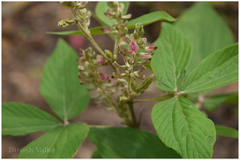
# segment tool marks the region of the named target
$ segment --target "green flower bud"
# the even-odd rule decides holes
[[[113,57],[113,61],[116,61],[117,59],[117,55],[114,55]]]
[[[86,5],[90,2],[84,1],[80,2],[75,2],[75,7],[79,9],[84,9],[82,8],[86,7]]]
[[[58,22],[58,26],[61,27],[65,27],[76,23],[76,21],[72,19],[64,19],[66,20],[62,20]]]
[[[123,96],[122,95],[119,99],[119,101],[127,101],[129,99],[127,97]]]
[[[135,39],[141,38],[144,34],[144,31],[143,26],[140,22],[135,24],[135,29],[133,34]]]
[[[114,8],[118,7],[118,2],[114,1],[108,1],[107,4],[109,7]]]
[[[129,35],[126,35],[124,39],[126,43],[127,41],[128,45],[131,41]]]
[[[108,58],[112,59],[112,52],[108,50],[105,50],[105,54],[106,54]]]
[[[154,74],[152,74],[144,80],[136,89],[137,92],[139,93],[143,93],[149,86],[153,81],[154,79]]]
[[[130,14],[128,14],[121,17],[124,21],[125,20],[130,19],[132,15]]]
[[[120,30],[120,36],[123,36],[127,34],[128,30],[127,26],[126,28],[125,26],[124,29]]]

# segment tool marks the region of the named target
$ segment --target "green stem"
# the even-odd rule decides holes
[[[129,127],[137,128],[138,130],[139,126],[140,125],[138,125],[136,117],[133,106],[133,102],[131,101],[128,102],[128,103],[130,111],[130,115],[132,120],[132,124],[129,125]]]
[[[87,38],[99,52],[107,59],[110,65],[111,65],[115,72],[119,73],[119,72],[116,67],[113,66],[112,61],[112,60],[108,58],[104,52],[98,45],[94,40],[91,35],[88,34],[79,22],[77,22],[77,25],[78,27],[83,33]]]
[[[113,59],[117,56],[118,48],[119,43],[120,39],[118,35],[116,35],[114,47],[113,57],[112,58],[114,62],[115,60]]]
[[[89,35],[82,26],[78,21],[77,24],[78,27],[83,33],[87,38],[99,52],[110,62],[111,65],[112,62],[106,55],[104,52],[98,45],[94,40],[92,37],[92,36]]]
[[[162,96],[148,99],[144,99],[138,100],[133,101],[133,103],[143,102],[156,101],[161,101],[166,100],[173,97],[174,95],[173,94],[169,94],[169,95]]]

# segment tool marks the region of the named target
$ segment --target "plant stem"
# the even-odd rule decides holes
[[[78,27],[83,33],[87,38],[99,52],[107,59],[110,65],[111,65],[115,72],[119,73],[119,72],[116,67],[115,68],[112,64],[112,60],[108,58],[104,52],[98,45],[94,40],[91,35],[90,35],[87,33],[79,22],[77,22],[77,25]]]
[[[173,94],[169,94],[169,95],[162,96],[148,99],[134,100],[133,103],[143,102],[154,101],[161,101],[166,100],[173,97],[174,95]]]
[[[130,111],[130,115],[132,120],[132,124],[129,125],[129,127],[137,128],[138,130],[139,126],[140,125],[138,125],[136,117],[133,106],[133,102],[131,101],[128,102],[128,103]]]
[[[116,35],[114,47],[113,57],[112,58],[114,62],[114,59],[117,55],[119,42],[120,39],[118,35]]]
[[[78,21],[77,24],[78,27],[83,33],[87,38],[99,52],[110,62],[112,63],[112,61],[108,58],[104,52],[98,45],[94,40],[92,37],[92,36],[89,35]]]

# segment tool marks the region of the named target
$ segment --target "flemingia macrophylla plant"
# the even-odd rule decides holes
[[[2,105],[3,117],[3,135],[10,135],[14,136],[23,135],[39,131],[47,131],[41,137],[31,142],[20,151],[19,158],[73,158],[81,144],[86,138],[90,139],[97,149],[92,158],[211,158],[213,154],[213,147],[216,140],[216,135],[229,137],[238,138],[238,131],[232,128],[216,125],[191,101],[209,91],[229,84],[238,80],[238,43],[233,44],[232,34],[208,3],[204,2],[197,3],[187,11],[177,20],[165,12],[159,11],[150,13],[131,20],[131,14],[126,14],[130,2],[99,2],[96,7],[95,13],[89,11],[87,6],[89,2],[64,2],[57,2],[64,7],[68,7],[72,11],[73,17],[58,22],[58,27],[65,27],[76,24],[80,31],[56,32],[48,32],[57,35],[84,35],[92,44],[94,48],[80,49],[80,53],[76,53],[62,38],[58,40],[55,50],[46,63],[42,76],[40,88],[41,93],[57,116],[57,118],[33,106],[15,103],[6,103]],[[96,91],[92,98],[96,104],[116,113],[127,127],[92,126],[82,122],[69,123],[69,121],[83,112],[89,104],[91,91]],[[134,111],[134,104],[148,101],[160,101],[154,105],[151,115],[153,125],[158,135],[138,129],[139,124]],[[221,95],[208,97],[202,102],[208,110],[213,110],[222,103],[236,102],[237,93]],[[162,20],[160,35],[154,43],[149,43],[145,37],[144,26]],[[138,99],[151,84],[156,76],[156,86],[167,94],[149,99]],[[113,51],[103,49],[96,42],[92,36],[107,33],[114,41]],[[93,28],[89,28],[92,13],[102,26]],[[111,75],[107,75],[100,69],[105,66],[110,66],[113,71]],[[153,72],[150,76],[146,77],[144,72],[149,67]],[[33,149],[31,153],[26,152],[27,148]],[[43,148],[49,148],[44,152],[39,152]],[[199,10],[205,10],[204,14],[200,14]],[[215,23],[213,30],[211,23]],[[192,30],[184,26],[191,26]],[[135,29],[131,33],[128,29]],[[202,20],[207,21],[202,24]]]

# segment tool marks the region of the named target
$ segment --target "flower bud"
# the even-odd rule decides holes
[[[127,44],[128,42],[128,45],[131,41],[129,35],[126,35],[124,39]]]
[[[75,2],[75,7],[79,9],[84,9],[82,8],[86,7],[86,5],[90,2],[86,1],[83,1],[79,2]]]
[[[119,101],[127,101],[129,99],[125,96],[121,96],[119,99]]]
[[[79,71],[84,71],[85,69],[85,67],[80,65],[78,67]]]
[[[85,8],[79,10],[80,15],[85,16],[87,13],[87,9]]]
[[[113,57],[113,61],[116,61],[117,59],[117,55],[114,55]]]
[[[112,59],[112,52],[108,50],[105,50],[105,52],[106,56],[110,59]]]
[[[130,14],[126,14],[128,15],[125,15],[121,17],[123,20],[130,19],[132,15]]]
[[[109,7],[114,8],[118,7],[118,2],[114,1],[108,1],[107,4]]]
[[[119,36],[123,36],[127,34],[128,33],[128,29],[129,28],[125,27],[124,28],[120,30],[119,34],[121,35]]]
[[[136,89],[137,92],[142,93],[146,90],[153,81],[154,79],[154,74],[152,74],[144,80]]]
[[[144,32],[143,25],[139,22],[140,23],[136,23],[134,33],[133,34],[135,39],[141,38],[144,34]]]
[[[65,27],[76,23],[76,21],[72,19],[64,19],[66,20],[62,20],[58,22],[58,26],[61,27]]]

